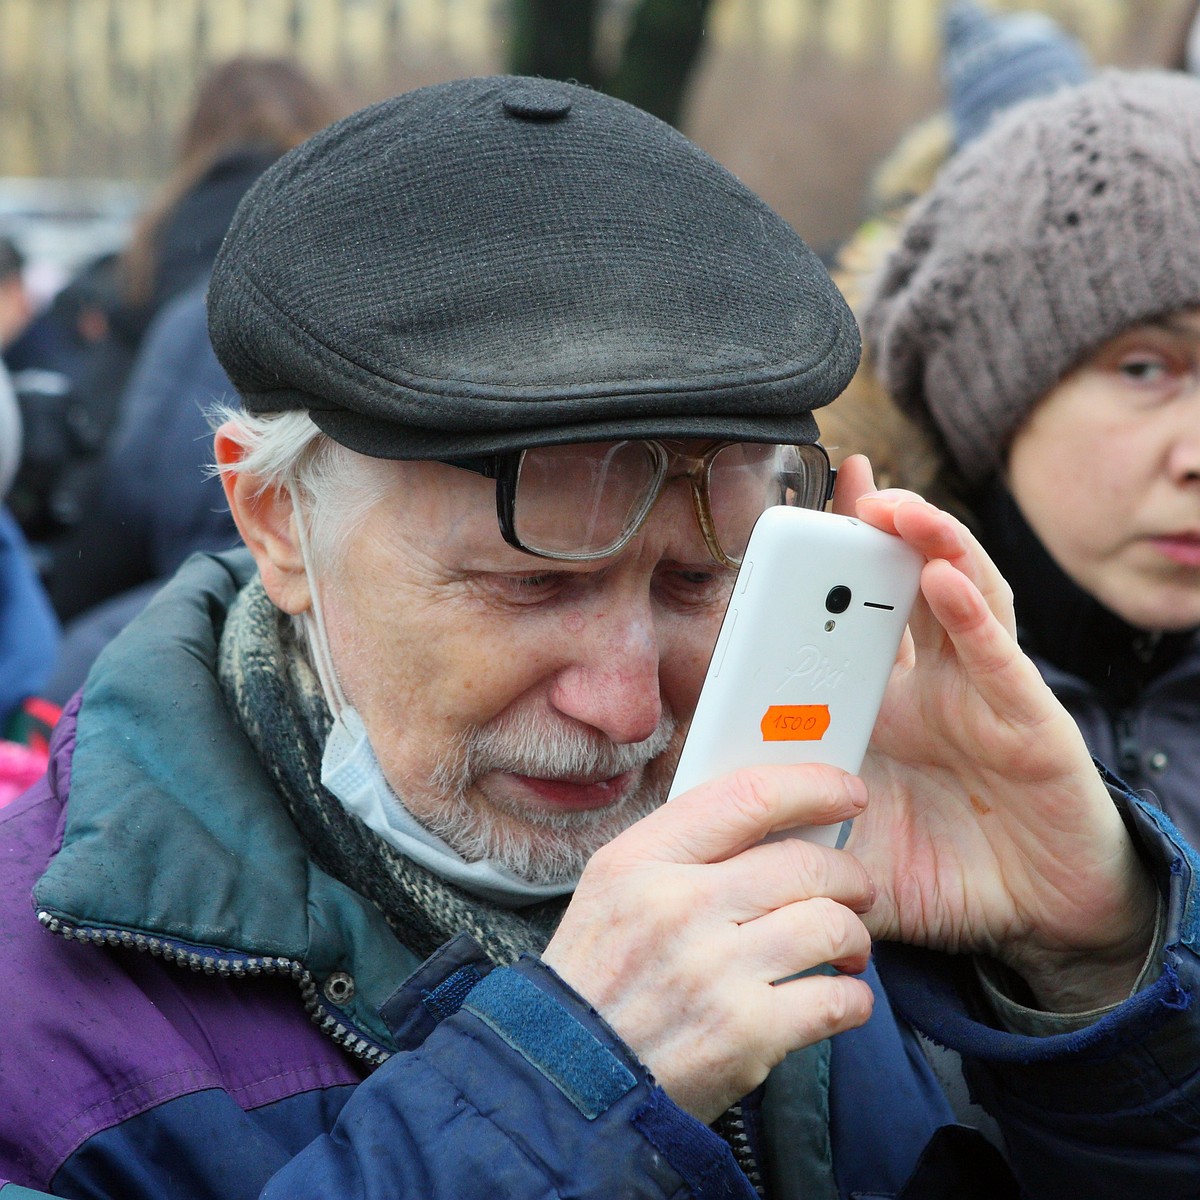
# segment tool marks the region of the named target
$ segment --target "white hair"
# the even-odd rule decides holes
[[[245,449],[239,461],[212,467],[213,474],[255,476],[260,482],[259,492],[281,487],[290,491],[300,504],[308,542],[314,561],[312,567],[337,568],[349,535],[374,504],[382,498],[387,480],[387,462],[356,453],[336,442],[319,429],[305,410],[256,415],[226,404],[216,404],[208,411],[209,420],[214,429],[226,422],[234,426],[232,435]]]

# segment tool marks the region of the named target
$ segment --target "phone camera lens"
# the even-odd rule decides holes
[[[852,595],[851,590],[843,585],[837,585],[831,589],[827,595],[825,603],[826,608],[829,612],[837,614],[844,613],[851,603]]]

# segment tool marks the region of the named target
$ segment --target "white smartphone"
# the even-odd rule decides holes
[[[770,763],[825,762],[856,774],[860,769],[918,588],[924,558],[900,539],[850,517],[778,505],[766,510],[755,525],[726,611],[668,798],[743,766]],[[841,825],[794,830],[794,835],[832,845],[839,841]]]

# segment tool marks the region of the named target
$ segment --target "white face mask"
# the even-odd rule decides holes
[[[547,884],[534,884],[505,867],[486,861],[468,862],[440,838],[430,833],[409,813],[386,780],[359,714],[343,693],[329,647],[318,589],[311,569],[307,534],[295,490],[290,488],[301,553],[313,607],[304,617],[318,678],[334,720],[322,757],[321,782],[340,802],[392,846],[433,873],[473,895],[511,909],[545,899],[569,894],[575,888],[575,879]]]
[[[576,880],[539,885],[531,883],[509,869],[486,861],[468,862],[441,839],[422,827],[401,803],[384,776],[358,712],[348,705],[336,717],[322,757],[321,779],[324,786],[367,825],[398,850],[433,873],[472,894],[505,907],[518,907],[542,899],[569,894],[574,888]],[[312,629],[314,636],[323,636],[323,631]]]

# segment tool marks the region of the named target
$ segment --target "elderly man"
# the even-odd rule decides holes
[[[0,924],[7,1002],[0,1085],[0,1196],[296,1198],[1014,1196],[1194,1196],[1198,1183],[1193,857],[1171,828],[1092,765],[1072,722],[1016,647],[1008,589],[963,527],[910,494],[874,492],[864,459],[842,468],[833,506],[904,538],[930,561],[861,780],[821,765],[740,772],[662,804],[750,526],[770,503],[824,505],[832,488],[811,411],[839,393],[858,358],[854,323],[818,262],[783,221],[675,131],[625,105],[568,84],[489,78],[422,89],[352,116],[279,161],[243,203],[218,260],[209,295],[212,340],[243,401],[216,432],[216,458],[247,553],[195,558],[103,655],[59,728],[50,778],[4,814]],[[956,1123],[913,1027],[962,1055],[975,1098],[992,1110],[1005,1150]],[[854,834],[841,851],[769,833],[854,817]]]

